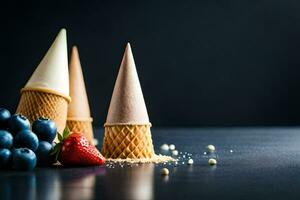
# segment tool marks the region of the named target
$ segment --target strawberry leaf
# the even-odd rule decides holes
[[[56,144],[56,146],[54,148],[53,153],[52,151],[51,155],[55,155],[55,163],[58,159],[58,157],[60,153],[62,145],[62,143],[60,143]]]
[[[63,132],[62,134],[58,133],[57,134],[57,138],[58,136],[59,143],[56,143],[51,153],[50,154],[50,155],[54,155],[55,157],[55,162],[57,162],[61,151],[61,149],[63,145],[64,140],[69,136],[70,132],[69,128],[67,127],[66,127]]]
[[[63,141],[63,138],[61,134],[59,132],[58,134],[58,138],[60,142]]]
[[[66,139],[68,136],[70,132],[69,128],[67,127],[66,127],[63,132],[63,139]]]
[[[49,154],[51,155],[55,155],[58,151],[59,145],[55,145],[51,153]]]
[[[58,161],[58,158],[64,141],[68,136],[69,134],[69,130],[70,129],[66,128],[65,129],[61,135],[58,131],[57,134],[57,135],[59,142],[58,144],[57,142],[53,148],[52,153],[51,151],[50,155],[54,155],[55,157],[55,161]]]

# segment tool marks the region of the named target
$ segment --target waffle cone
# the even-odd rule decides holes
[[[106,157],[107,161],[118,162],[145,163],[154,162],[158,163],[171,161],[175,160],[168,156],[155,155],[150,128],[151,127],[144,99],[131,49],[129,42],[126,47],[117,78],[113,92],[110,104],[106,121],[103,141],[102,154]]]
[[[28,118],[31,123],[40,117],[45,117],[53,120],[56,124],[58,132],[62,132],[66,125],[67,114],[68,104],[70,100],[69,97],[65,97],[57,93],[43,89],[26,89],[21,90],[21,97],[17,109],[16,113],[22,114]]]
[[[105,130],[102,150],[102,154],[107,158],[118,159],[150,159],[155,157],[154,149],[153,147],[150,128],[151,124],[139,125],[119,124],[121,125],[105,125]]]
[[[92,118],[83,119],[69,118],[67,120],[67,127],[71,130],[69,131],[79,132],[84,134],[91,144],[95,143],[93,142],[94,138],[92,124]]]

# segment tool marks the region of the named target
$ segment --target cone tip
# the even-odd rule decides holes
[[[66,45],[67,43],[67,37],[66,30],[67,29],[64,28],[60,29],[60,30],[50,48],[53,46],[57,45],[59,46],[61,46],[57,44],[61,44]]]
[[[133,54],[132,51],[131,46],[129,42],[127,42],[125,50],[123,56],[123,61],[128,59],[132,61],[133,61],[133,65],[131,64],[128,65],[131,67],[134,66]],[[126,64],[124,65],[127,67],[128,67],[127,65],[129,64]],[[121,63],[121,67],[123,64],[124,63]]]
[[[77,53],[78,51],[78,49],[76,45],[73,45],[72,48],[72,53]]]
[[[125,53],[131,52],[131,46],[129,42],[127,42],[125,50]]]
[[[60,32],[58,33],[66,34],[66,28],[61,28]]]
[[[57,33],[57,38],[61,38],[66,39],[67,33],[66,35],[66,30],[67,29],[63,28],[61,29],[60,30],[58,34]]]

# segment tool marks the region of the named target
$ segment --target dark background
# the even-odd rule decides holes
[[[159,1],[154,2],[134,1],[115,2],[109,1],[65,1],[15,2],[1,5],[0,58],[1,62],[0,97],[0,105],[14,111],[18,102],[20,91],[62,27],[67,29],[69,50],[74,43],[78,45],[95,126],[100,126],[104,123],[115,80],[126,42],[130,40],[133,51],[151,121],[154,126],[174,126],[273,125],[300,125],[300,0],[279,0],[193,1],[178,1],[167,2]]]

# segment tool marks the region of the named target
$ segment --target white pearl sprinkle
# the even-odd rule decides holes
[[[233,150],[231,148],[230,153],[233,153]]]
[[[207,152],[202,153],[205,155],[207,155]]]
[[[168,151],[169,149],[169,145],[168,144],[165,144],[161,145],[160,149],[161,147],[161,150]]]
[[[169,147],[170,150],[175,150],[175,145],[174,144],[170,144]]]
[[[163,175],[164,176],[169,174],[169,170],[166,168],[162,168],[161,171],[161,175]]]
[[[193,159],[189,159],[187,163],[188,165],[192,165],[194,163]]]
[[[212,158],[208,160],[209,165],[216,165],[217,164],[217,160],[213,158]]]
[[[213,145],[209,145],[208,144],[207,149],[209,152],[214,152],[215,150],[215,146]]]
[[[172,153],[173,156],[177,156],[178,155],[178,151],[177,150],[173,150]]]
[[[93,139],[93,144],[96,146],[99,144],[98,139],[94,138]]]

